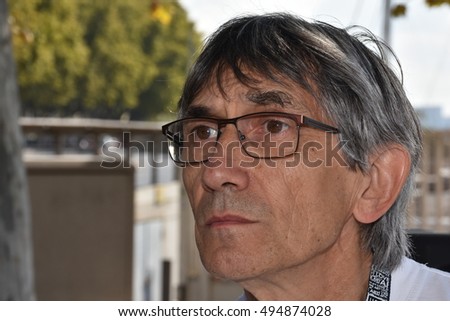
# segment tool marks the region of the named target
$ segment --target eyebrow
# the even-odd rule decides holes
[[[285,105],[292,105],[292,99],[291,95],[290,95],[285,92],[277,90],[271,90],[267,91],[251,91],[246,94],[246,98],[250,101],[254,103],[262,106],[271,105],[277,105],[281,107],[285,107]]]

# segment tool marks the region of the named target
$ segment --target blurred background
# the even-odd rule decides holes
[[[412,236],[416,259],[442,269],[450,269],[450,1],[426,0],[278,0],[219,0],[215,1],[201,0],[0,0],[0,300],[235,300],[241,291],[236,285],[210,277],[201,266],[193,237],[193,222],[189,205],[180,183],[180,170],[169,159],[165,140],[160,133],[161,124],[176,118],[176,106],[186,74],[204,39],[226,20],[241,14],[286,11],[305,17],[325,21],[337,26],[362,25],[390,44],[402,64],[404,85],[425,129],[425,149],[414,197],[409,209],[408,228]]]

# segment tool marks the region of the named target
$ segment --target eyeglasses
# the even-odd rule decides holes
[[[247,155],[260,159],[284,158],[293,154],[297,151],[301,127],[310,127],[335,134],[339,133],[339,129],[305,116],[280,112],[260,112],[229,119],[222,119],[206,117],[194,117],[184,118],[167,124],[162,127],[162,133],[169,138],[169,152],[172,159],[178,164],[192,164],[204,162],[217,155],[218,148],[223,148],[219,140],[225,126],[231,123],[236,127],[240,144]]]

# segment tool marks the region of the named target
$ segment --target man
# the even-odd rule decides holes
[[[195,217],[196,240],[203,264],[212,275],[238,282],[245,290],[242,299],[276,300],[450,300],[450,275],[408,259],[408,239],[404,229],[406,209],[414,182],[414,176],[421,152],[421,133],[418,120],[396,76],[382,56],[386,49],[370,35],[351,36],[347,31],[319,22],[308,22],[289,14],[268,14],[238,18],[228,22],[210,37],[189,74],[179,103],[180,119],[164,126],[162,131],[169,137],[171,158],[183,166],[183,180]],[[366,47],[365,42],[370,42],[380,55]]]

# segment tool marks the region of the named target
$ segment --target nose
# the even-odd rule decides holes
[[[218,136],[218,140],[220,140],[224,131],[225,128],[229,128],[226,131],[230,137],[229,139],[233,139],[233,134],[234,136],[237,131],[237,136],[238,140],[241,140],[245,138],[245,137],[239,130],[236,122],[232,120],[228,121],[225,120],[223,123],[219,124],[219,129],[218,127],[219,132]]]
[[[217,144],[217,150],[213,157],[203,164],[204,168],[202,175],[202,182],[208,190],[219,191],[226,188],[230,188],[236,190],[241,190],[246,188],[249,183],[249,175],[248,168],[241,165],[245,161],[254,160],[244,153],[239,139],[241,135],[233,124],[228,124],[222,128]]]

